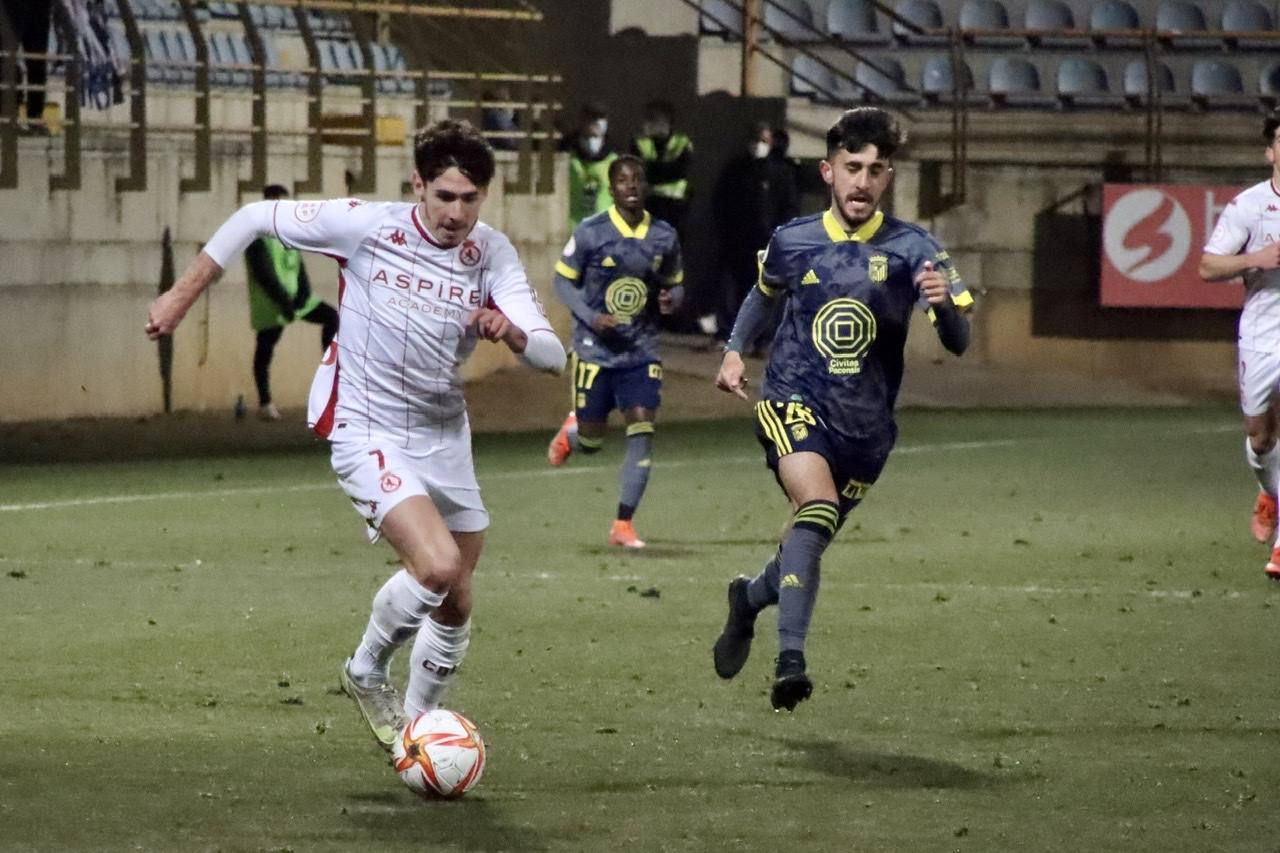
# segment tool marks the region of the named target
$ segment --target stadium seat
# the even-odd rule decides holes
[[[795,56],[791,64],[791,94],[800,95],[819,100],[830,100],[837,88],[835,74],[811,56],[802,53]]]
[[[925,100],[932,103],[949,103],[953,101],[957,79],[951,57],[947,55],[937,55],[929,58],[923,66],[921,77],[921,93]],[[964,63],[961,67],[959,79],[967,93],[969,100],[976,100],[974,94],[974,76],[968,64]]]
[[[1221,31],[1238,34],[1257,33],[1273,33],[1274,28],[1272,14],[1263,6],[1253,0],[1230,0],[1223,9],[1221,20]],[[1267,49],[1280,50],[1280,41],[1255,38],[1250,38],[1246,35],[1225,36],[1228,47],[1239,49]]]
[[[826,32],[830,37],[856,44],[873,45],[887,43],[888,35],[879,29],[875,6],[868,0],[831,0],[826,17]]]
[[[1148,102],[1149,90],[1146,60],[1133,60],[1125,66],[1122,84],[1124,98],[1133,106],[1144,105]],[[1185,106],[1186,102],[1177,90],[1174,74],[1168,66],[1159,62],[1156,67],[1157,84],[1162,103],[1166,106]]]
[[[768,39],[775,33],[784,39],[794,42],[809,42],[821,39],[821,34],[814,26],[814,17],[812,9],[807,0],[772,0],[763,4],[763,19],[764,29],[761,33],[761,39]]]
[[[701,5],[702,13],[699,17],[699,27],[702,34],[717,35],[727,38],[742,36],[744,31],[743,13],[741,6],[729,0],[703,0]]]
[[[1092,7],[1089,19],[1089,31],[1096,42],[1116,47],[1139,47],[1143,43],[1140,37],[1124,35],[1113,35],[1117,31],[1132,31],[1141,29],[1141,22],[1137,12],[1131,5],[1123,0],[1103,0]]]
[[[150,28],[142,29],[146,66],[146,78],[148,83],[169,83],[169,69],[164,66],[170,62],[167,45],[159,30]]]
[[[264,20],[266,28],[281,29],[296,28],[296,18],[290,11],[281,6],[271,5],[264,8]]]
[[[872,61],[862,60],[856,65],[854,77],[859,92],[864,100],[880,101],[894,105],[909,105],[917,102],[919,96],[909,88],[906,82],[906,75],[902,65],[896,59],[885,56],[878,56]]]
[[[184,28],[170,29],[167,33],[162,33],[168,40],[170,57],[180,66],[176,69],[176,82],[185,85],[191,85],[195,79],[195,65],[197,61],[197,56],[194,44],[189,31]]]
[[[931,0],[900,0],[894,8],[895,15],[922,30],[940,31],[944,25],[942,14],[937,4]],[[949,39],[944,32],[918,33],[895,20],[892,27],[893,36],[904,43],[912,45],[946,45]]]
[[[235,3],[216,0],[210,0],[207,5],[208,11],[213,18],[220,19],[238,19],[239,15]]]
[[[1057,71],[1057,93],[1059,100],[1064,106],[1075,107],[1102,107],[1117,104],[1119,99],[1111,93],[1108,78],[1105,70],[1097,61],[1080,57],[1065,57],[1059,64]]]
[[[1276,62],[1261,71],[1259,77],[1259,95],[1264,105],[1274,109],[1280,101],[1280,62]]]
[[[228,33],[222,29],[205,33],[210,67],[210,84],[216,86],[227,86],[233,84],[233,73],[227,66],[234,65],[234,55],[227,41]]]
[[[1164,43],[1175,49],[1202,50],[1221,46],[1220,39],[1197,35],[1209,30],[1204,14],[1198,6],[1186,0],[1163,0],[1157,8],[1155,27],[1158,35]]]
[[[1063,0],[1031,0],[1027,7],[1024,19],[1024,29],[1028,31],[1027,41],[1034,46],[1062,48],[1073,47],[1087,47],[1088,43],[1082,38],[1047,35],[1051,33],[1060,33],[1076,31],[1075,19],[1071,9]]]
[[[1204,108],[1236,108],[1250,104],[1252,99],[1247,98],[1244,93],[1243,79],[1238,67],[1227,61],[1202,59],[1196,61],[1192,68],[1191,79],[1191,97],[1194,103]]]
[[[1002,106],[1016,106],[1043,107],[1051,105],[1053,101],[1042,91],[1039,71],[1033,63],[1025,59],[1000,56],[993,60],[988,75],[988,94],[994,104]]]
[[[959,12],[959,27],[963,30],[975,30],[986,31],[986,34],[970,37],[974,44],[996,47],[1012,47],[1020,45],[1023,41],[1022,37],[998,35],[999,31],[1008,30],[1010,26],[1008,12],[1000,0],[966,0]]]

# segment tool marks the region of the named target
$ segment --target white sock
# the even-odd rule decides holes
[[[409,682],[405,695],[405,713],[412,719],[422,712],[439,707],[447,688],[463,658],[469,644],[470,620],[459,626],[445,626],[428,617],[420,628],[411,653]]]
[[[1246,459],[1262,490],[1273,496],[1277,495],[1278,485],[1276,444],[1273,444],[1270,450],[1263,454],[1257,454],[1246,437]]]
[[[360,644],[353,655],[349,666],[352,677],[363,683],[386,680],[388,676],[388,665],[396,649],[416,633],[427,615],[444,601],[445,594],[431,591],[423,586],[403,568],[387,581],[374,597],[370,618]]]

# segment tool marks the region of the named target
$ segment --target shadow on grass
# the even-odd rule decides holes
[[[829,776],[885,788],[918,788],[973,789],[997,786],[1013,781],[1009,775],[979,772],[954,763],[919,756],[884,753],[854,749],[840,742],[814,739],[800,741],[778,738],[782,745],[800,754],[811,769]]]
[[[701,548],[691,547],[669,541],[657,542],[650,540],[644,549],[625,549],[613,546],[585,546],[581,548],[581,552],[586,555],[596,557],[602,556],[611,557],[618,557],[623,556],[641,559],[652,559],[689,558],[697,556],[701,553]]]
[[[480,797],[471,795],[457,800],[423,800],[405,790],[370,793],[354,793],[349,796],[348,819],[364,839],[373,842],[400,842],[415,845],[421,849],[431,849],[436,843],[453,849],[483,851],[514,850],[535,852],[548,850],[547,844],[532,828],[515,826],[504,822],[500,810]]]

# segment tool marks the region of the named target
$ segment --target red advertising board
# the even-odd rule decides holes
[[[1243,304],[1244,288],[1241,281],[1205,282],[1198,275],[1198,260],[1222,210],[1244,187],[1201,185],[1137,184],[1105,184],[1103,192],[1103,229],[1101,269],[1101,304],[1109,307],[1238,308]]]

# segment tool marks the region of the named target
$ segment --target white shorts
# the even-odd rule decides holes
[[[1242,413],[1248,416],[1257,416],[1266,412],[1280,389],[1280,352],[1253,350],[1241,347],[1238,351],[1238,372]]]
[[[483,504],[473,466],[469,430],[464,419],[462,429],[448,436],[447,440],[424,448],[404,448],[394,439],[332,443],[331,462],[339,484],[367,524],[370,543],[379,539],[384,518],[399,503],[412,496],[424,495],[430,498],[450,531],[460,533],[484,531],[489,525],[489,515]]]

